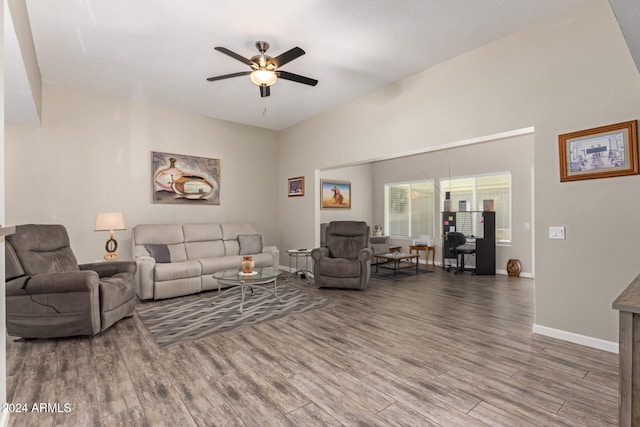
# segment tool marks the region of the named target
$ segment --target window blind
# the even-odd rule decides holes
[[[430,181],[419,181],[421,182],[385,184],[385,225],[388,235],[398,237],[408,237],[416,239],[422,235],[434,235],[434,217],[435,213],[434,204],[434,184]]]
[[[452,210],[456,211],[460,210],[460,201],[466,201],[466,211],[483,210],[483,200],[494,200],[494,209],[496,213],[496,240],[500,242],[510,242],[512,238],[511,213],[511,173],[502,174],[486,175],[471,177],[444,179],[440,179],[440,189],[451,192]],[[480,223],[475,224],[457,223],[457,230],[467,235],[480,236],[482,228]],[[444,203],[442,199],[441,209],[444,209]]]

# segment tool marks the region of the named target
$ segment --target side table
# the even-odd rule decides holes
[[[428,265],[428,260],[430,251],[432,255],[431,260],[432,258],[432,264],[435,268],[435,246],[417,245],[412,245],[409,247],[410,251],[409,253],[413,253],[414,249],[419,256],[421,250],[425,252],[425,263],[427,267]]]
[[[299,274],[301,278],[306,278],[309,284],[309,275],[312,275],[312,273],[309,269],[309,261],[311,253],[311,249],[291,249],[286,251],[289,257],[289,271],[292,271],[292,259],[295,259],[295,271],[292,272],[289,277],[296,276]],[[304,263],[300,262],[301,265],[299,267],[299,261],[302,257]]]

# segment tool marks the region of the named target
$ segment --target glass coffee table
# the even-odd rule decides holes
[[[256,285],[267,285],[273,282],[273,295],[277,298],[279,302],[283,302],[277,294],[277,279],[282,272],[271,267],[255,268],[253,274],[243,274],[241,269],[234,269],[226,270],[214,273],[213,276],[218,282],[218,293],[221,294],[221,285],[229,285],[232,287],[224,291],[225,292],[238,286],[241,288],[241,294],[240,311],[242,314],[246,289],[249,288],[253,294],[255,284]],[[258,286],[255,289],[271,290],[265,286]]]

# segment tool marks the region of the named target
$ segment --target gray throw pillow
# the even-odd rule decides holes
[[[157,263],[171,263],[170,254],[167,244],[145,244],[144,246],[149,253],[151,257],[155,259]]]
[[[239,255],[248,255],[257,254],[262,252],[262,236],[259,234],[255,234],[251,235],[238,235],[239,246],[240,248]]]

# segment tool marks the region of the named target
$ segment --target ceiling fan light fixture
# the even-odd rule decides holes
[[[250,73],[250,78],[253,83],[258,86],[270,86],[274,84],[277,79],[276,72],[262,69],[254,71]]]

